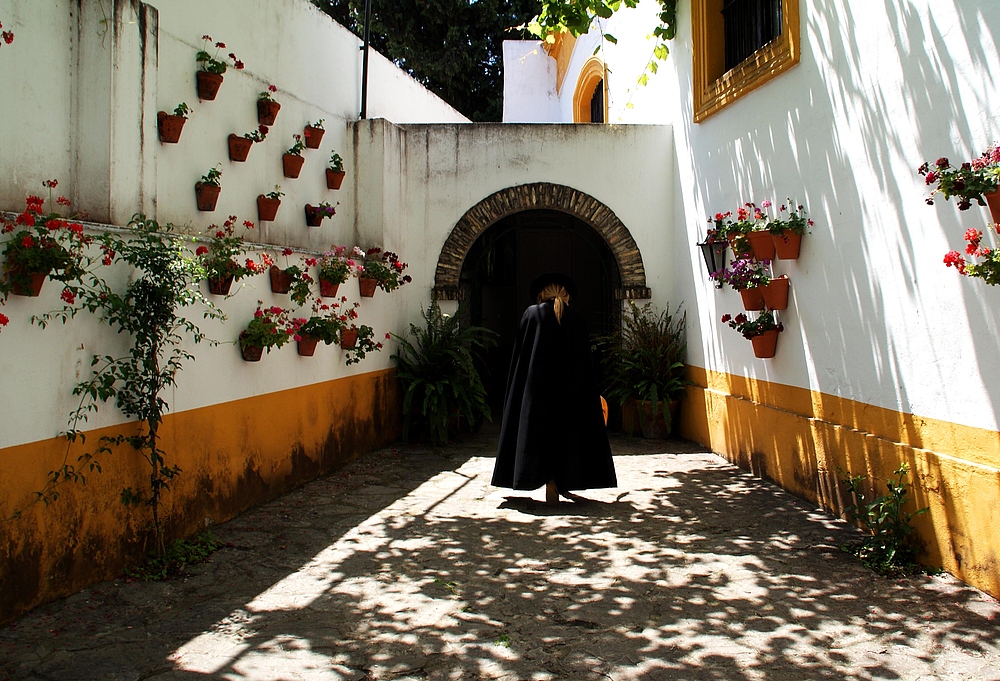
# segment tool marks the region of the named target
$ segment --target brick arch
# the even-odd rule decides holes
[[[434,298],[440,300],[457,300],[461,298],[459,281],[464,260],[474,243],[488,228],[501,219],[522,211],[545,209],[555,210],[574,216],[590,226],[601,235],[614,255],[621,277],[621,287],[614,295],[620,299],[650,299],[650,291],[646,284],[644,267],[640,251],[629,231],[610,208],[594,198],[570,187],[548,183],[533,183],[506,188],[487,197],[466,212],[451,231],[440,253],[435,275]]]

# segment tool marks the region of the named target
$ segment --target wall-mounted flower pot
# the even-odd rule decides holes
[[[208,278],[209,290],[211,294],[218,295],[229,295],[234,278],[233,274],[223,278]]]
[[[746,235],[731,235],[727,239],[734,256],[734,258],[740,255],[748,255],[753,251],[749,240]]]
[[[303,336],[301,340],[297,341],[297,351],[300,356],[306,356],[310,357],[314,355],[316,347],[319,341],[317,339],[307,336]]]
[[[221,191],[221,186],[206,184],[198,181],[195,185],[198,210],[203,211],[215,211],[219,195]]]
[[[261,346],[241,346],[241,353],[244,360],[248,362],[256,362],[260,361],[264,350]]]
[[[358,340],[359,333],[359,329],[355,328],[351,328],[349,329],[342,329],[340,336],[340,345],[342,349],[351,349],[355,348]]]
[[[320,276],[319,279],[321,297],[336,297],[338,293],[340,284],[332,282]]]
[[[306,204],[304,208],[307,225],[311,227],[317,227],[321,226],[323,218],[327,216],[315,206],[308,204]]]
[[[233,134],[230,134],[228,138],[229,156],[230,160],[236,162],[245,162],[253,144],[253,140]]]
[[[359,283],[360,295],[363,297],[373,297],[377,288],[378,280],[370,278],[360,277],[358,278]]]
[[[272,292],[282,294],[288,294],[292,281],[292,276],[284,270],[272,265],[269,270],[271,288]]]
[[[759,261],[769,261],[774,260],[775,254],[775,249],[773,241],[769,232],[765,231],[752,231],[747,236],[755,259]]]
[[[786,260],[798,259],[799,255],[802,235],[797,233],[784,231],[778,234],[770,234],[775,248],[775,254],[777,259]]]
[[[305,159],[300,155],[286,153],[282,155],[283,173],[286,178],[298,178]]]
[[[328,168],[326,172],[327,187],[331,190],[339,190],[341,187],[344,179],[346,175],[346,171],[335,171]]]
[[[750,339],[752,343],[754,355],[758,358],[771,358],[775,357],[777,339],[779,333],[777,329],[772,329]]]
[[[762,310],[764,306],[764,300],[762,292],[763,287],[757,287],[739,290],[745,311],[753,311]]]
[[[30,297],[38,297],[49,271],[39,272],[24,272],[20,266],[12,265],[8,263],[5,268],[7,272],[7,279],[12,287],[11,292],[16,295]]]
[[[173,144],[178,142],[187,119],[182,116],[173,115],[163,111],[157,113],[157,119],[159,139],[161,143],[169,143]]]
[[[787,306],[790,282],[786,274],[782,276],[772,279],[768,285],[761,288],[764,305],[771,310],[785,310]]]
[[[277,115],[282,105],[276,101],[264,100],[257,100],[257,106],[258,124],[269,126],[273,125]]]
[[[197,88],[199,99],[206,101],[214,101],[224,79],[222,75],[207,71],[200,70],[196,72]]]
[[[306,147],[310,149],[318,149],[320,145],[326,129],[306,125],[304,129],[304,134],[303,136]]]
[[[1000,222],[1000,187],[998,189],[983,195],[985,199],[991,215],[991,219],[994,224]]]
[[[278,210],[281,204],[280,199],[271,199],[262,194],[257,197],[258,218],[260,222],[269,221],[274,221]]]

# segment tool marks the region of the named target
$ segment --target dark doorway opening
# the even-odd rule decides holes
[[[559,271],[569,275],[578,283],[578,296],[570,303],[586,316],[591,337],[609,334],[619,321],[619,305],[613,293],[621,287],[621,277],[615,257],[601,235],[583,221],[573,216],[553,210],[528,210],[502,219],[486,230],[471,247],[464,261],[460,281],[464,302],[463,313],[469,323],[486,327],[498,333],[498,345],[485,354],[484,378],[491,409],[496,421],[501,412],[507,375],[520,318],[525,308],[536,301],[529,299],[528,286],[534,277],[547,271]]]

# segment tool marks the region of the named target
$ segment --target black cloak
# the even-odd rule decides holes
[[[507,384],[499,444],[492,485],[522,490],[534,490],[554,479],[560,492],[617,486],[617,481],[594,370],[585,319],[581,313],[567,305],[560,325],[550,300],[527,308],[521,319]]]

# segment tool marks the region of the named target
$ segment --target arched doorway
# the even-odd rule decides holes
[[[487,386],[493,404],[502,395],[513,339],[521,313],[529,303],[527,285],[537,274],[551,270],[564,271],[575,278],[580,288],[577,305],[587,316],[593,333],[607,333],[615,326],[623,299],[650,297],[641,254],[629,231],[609,207],[591,196],[569,187],[542,182],[506,188],[480,201],[457,222],[441,250],[435,274],[434,298],[464,301],[462,311],[468,321],[498,331],[502,345],[490,353]]]
[[[607,335],[618,322],[620,306],[613,293],[620,288],[621,277],[613,253],[601,236],[579,218],[553,210],[529,210],[503,218],[488,228],[470,248],[460,275],[460,287],[464,304],[462,310],[468,323],[489,328],[497,334],[498,344],[486,353],[484,379],[491,405],[496,410],[502,403],[504,386],[521,315],[526,307],[535,302],[529,298],[528,285],[538,275],[548,271],[558,271],[569,275],[578,283],[579,292],[571,304],[586,317],[591,336]]]

